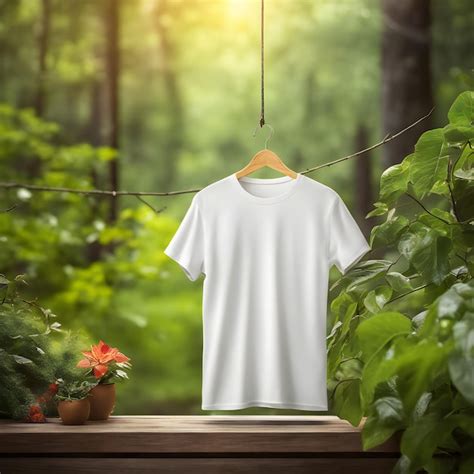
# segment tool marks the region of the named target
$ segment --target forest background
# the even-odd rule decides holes
[[[89,189],[167,191],[202,187],[243,167],[264,144],[266,129],[252,136],[260,114],[259,1],[238,0],[0,0],[0,181]],[[434,109],[428,118],[396,140],[362,156],[310,174],[312,178],[330,186],[341,195],[367,236],[380,217],[365,218],[377,199],[381,171],[408,156],[422,131],[445,125],[448,108],[461,91],[473,88],[472,63],[474,14],[470,0],[431,1],[361,0],[266,0],[266,120],[276,129],[270,145],[291,168],[300,171],[368,147],[390,133],[399,131]],[[28,282],[25,292],[57,315],[63,329],[72,333],[79,348],[102,339],[131,357],[134,366],[129,380],[119,387],[116,414],[201,413],[201,281],[193,283],[162,253],[190,202],[192,194],[162,197],[110,197],[32,191],[24,188],[0,189],[0,272],[10,279],[22,273]],[[283,413],[279,410],[251,408],[241,413]],[[271,171],[254,175],[272,178]],[[340,276],[333,267],[331,281]]]

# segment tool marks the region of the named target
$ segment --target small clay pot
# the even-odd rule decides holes
[[[87,420],[89,416],[90,412],[90,403],[88,398],[78,400],[67,400],[59,401],[57,406],[59,414],[62,420],[65,425],[79,425],[84,424]]]
[[[97,384],[89,393],[90,409],[89,420],[99,421],[102,420],[107,420],[115,407],[115,383],[109,384]]]

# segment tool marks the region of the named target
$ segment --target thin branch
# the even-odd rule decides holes
[[[461,220],[459,217],[457,209],[456,201],[454,197],[453,191],[451,186],[449,180],[447,180],[447,184],[451,199],[453,212],[458,222],[461,222]]]
[[[1,213],[6,213],[10,212],[20,206],[21,204],[16,203],[14,204],[8,208],[1,211],[0,212]]]
[[[139,192],[117,191],[102,190],[92,189],[88,190],[84,189],[77,189],[58,187],[53,187],[38,185],[16,183],[14,182],[0,182],[0,188],[10,189],[13,188],[22,188],[34,191],[61,192],[86,195],[119,196],[169,196],[199,192],[201,189],[194,189],[166,192]]]
[[[383,140],[371,146],[352,154],[321,165],[319,165],[301,172],[301,174],[306,174],[320,169],[326,167],[328,167],[346,160],[362,155],[383,145],[397,138],[411,129],[417,126],[421,122],[425,120],[430,117],[434,109],[433,107],[428,114],[420,118],[405,128],[401,130],[395,134],[389,134],[385,136]]]
[[[385,274],[388,274],[390,270],[400,259],[402,255],[400,253],[399,255],[396,259],[396,260],[390,263],[385,272]]]
[[[335,394],[338,387],[343,383],[355,381],[360,380],[359,378],[346,378],[348,379],[344,379],[337,382],[332,391],[329,398],[330,402],[332,400]]]
[[[86,195],[109,196],[162,196],[164,197],[195,193],[199,192],[202,188],[163,192],[139,192],[117,191],[90,189],[76,189],[60,187],[51,187],[42,185],[24,184],[13,182],[0,182],[0,188],[8,189],[21,188],[35,191],[58,192],[79,194]],[[304,175],[365,154],[369,151],[376,149],[397,138],[409,130],[415,127],[421,122],[427,119],[433,113],[434,107],[430,112],[417,120],[405,128],[394,134],[389,134],[376,144],[352,154],[343,157],[299,172]]]
[[[457,253],[455,255],[460,259],[466,264],[466,268],[468,265],[468,263],[467,258],[462,257],[462,256]]]
[[[406,193],[406,195],[412,199],[420,205],[425,211],[426,212],[433,217],[438,219],[444,223],[448,225],[449,225],[453,224],[438,216],[437,216],[428,210],[421,201],[420,201],[412,195],[410,193]]]
[[[386,304],[387,305],[395,301],[411,294],[418,291],[423,289],[431,285],[433,283],[427,283],[427,284],[420,286],[414,289],[402,294],[395,297],[388,301]]]
[[[157,209],[140,196],[135,196],[135,197],[146,205],[151,209],[157,214],[161,213],[162,212],[166,209],[166,206],[161,207],[163,208]]]
[[[352,360],[359,360],[357,361],[364,362],[359,358],[361,357],[353,356],[351,357],[347,357],[349,358],[342,359],[338,365],[338,366],[342,365],[342,364]]]

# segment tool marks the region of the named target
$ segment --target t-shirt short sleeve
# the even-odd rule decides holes
[[[338,194],[336,200],[332,207],[329,217],[329,263],[331,267],[334,263],[341,273],[345,274],[347,270],[359,261],[370,249],[370,247],[364,235],[342,199]]]
[[[172,239],[164,251],[164,253],[177,262],[190,280],[195,281],[204,271],[204,242],[202,217],[198,205],[197,200],[195,195],[180,225]]]

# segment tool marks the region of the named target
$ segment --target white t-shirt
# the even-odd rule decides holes
[[[339,195],[331,188],[301,174],[295,179],[288,177],[264,179],[246,177],[239,179],[233,174],[206,187],[196,194],[180,226],[164,252],[178,263],[192,282],[203,273],[203,355],[202,410],[232,410],[253,406],[315,410],[327,410],[326,361],[326,325],[329,269],[334,263],[343,274],[371,248]]]

